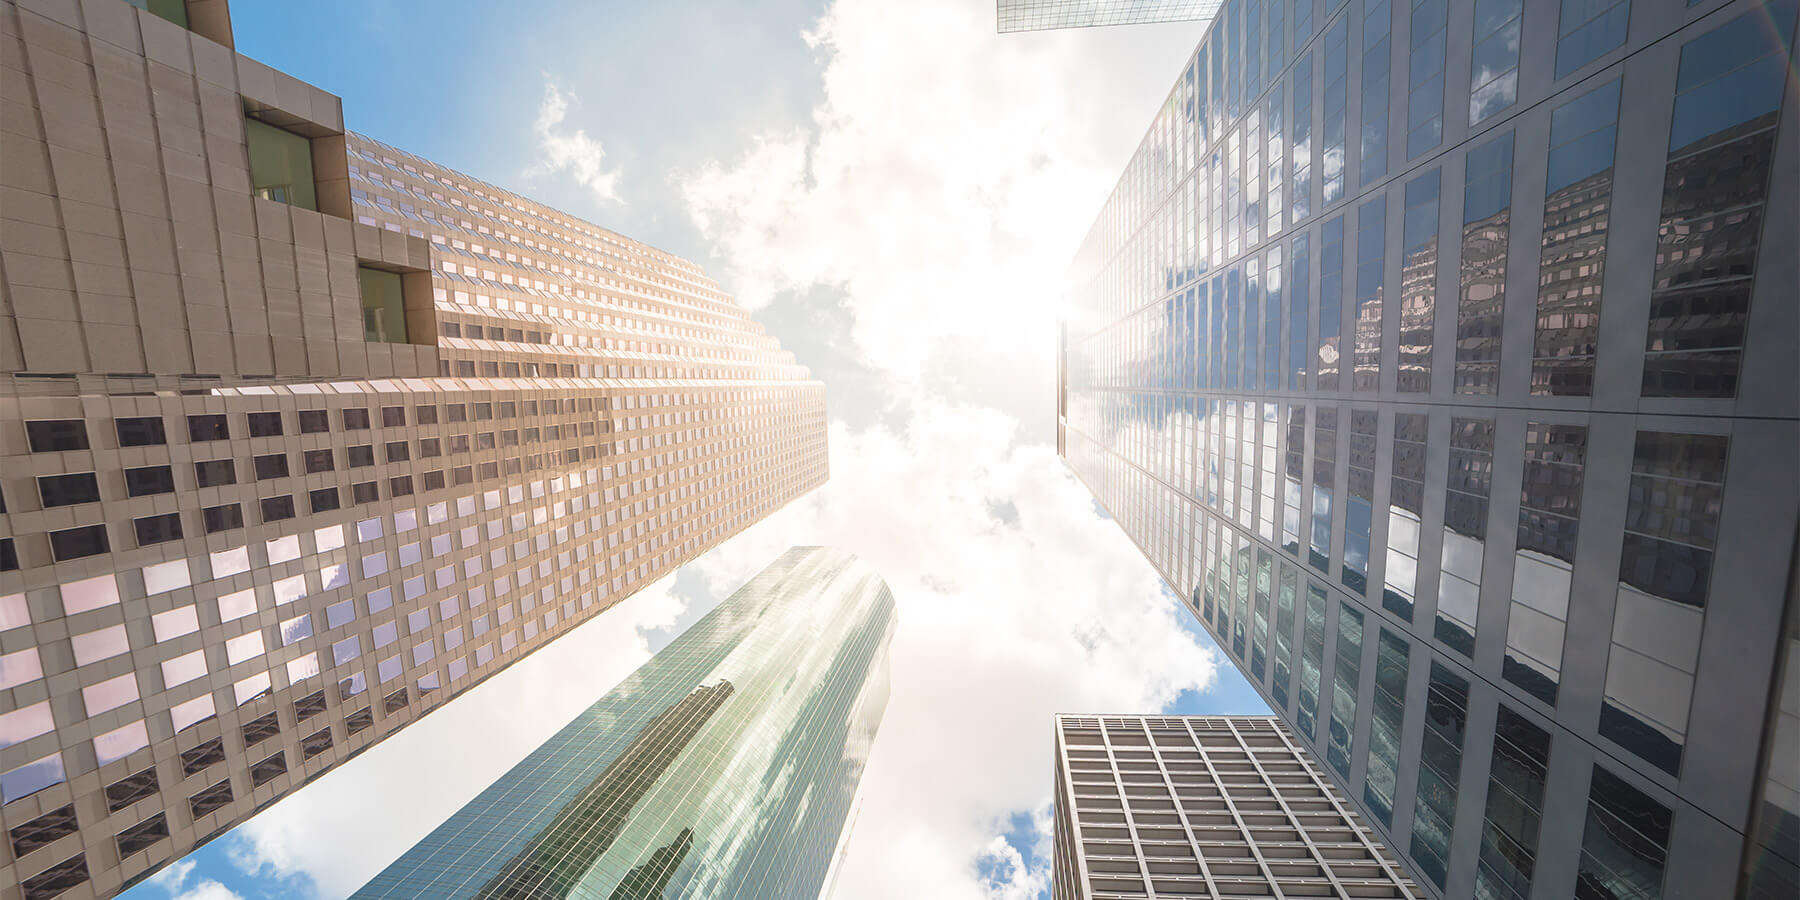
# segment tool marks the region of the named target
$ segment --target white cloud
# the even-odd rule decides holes
[[[564,124],[572,104],[579,101],[573,93],[565,93],[552,81],[546,79],[545,90],[533,128],[541,158],[528,174],[539,175],[566,172],[578,183],[591,190],[599,200],[619,201],[618,188],[620,172],[605,165],[605,152],[601,142],[588,135],[584,129],[576,128],[571,131]]]
[[[202,880],[191,889],[176,896],[173,900],[245,900],[242,896],[216,881],[208,880]]]
[[[203,878],[190,887],[186,883],[197,867],[196,860],[184,859],[173,863],[147,880],[146,884],[166,890],[172,900],[243,900],[242,896],[214,880]]]

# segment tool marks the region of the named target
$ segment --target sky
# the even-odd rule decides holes
[[[891,698],[869,763],[836,897],[1047,899],[1053,712],[1267,713],[1265,706],[1055,453],[1055,354],[1064,277],[1075,250],[1197,40],[1201,26],[1182,24],[997,36],[993,0],[669,0],[657,3],[235,1],[232,9],[238,51],[343,97],[346,126],[700,263],[827,386],[831,481],[295,793],[124,895],[132,900],[332,900],[347,896],[790,545],[827,543],[859,553],[885,577],[898,603]]]

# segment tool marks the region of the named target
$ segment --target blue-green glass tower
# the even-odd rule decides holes
[[[798,547],[788,551],[361,889],[356,897],[437,900],[636,900],[640,898],[808,898],[818,896],[840,843],[858,783],[888,697],[888,649],[897,620],[888,586],[858,557],[832,548]]]

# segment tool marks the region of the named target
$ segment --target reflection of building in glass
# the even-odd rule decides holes
[[[1001,33],[1027,31],[1204,20],[1212,17],[1223,6],[1223,0],[997,0],[997,30]]]
[[[356,897],[520,900],[817,896],[838,849],[864,764],[888,697],[887,650],[895,625],[893,600],[883,581],[856,557],[830,548],[791,548],[364,887]]]
[[[1062,348],[1059,447],[1067,462],[1260,691],[1433,898],[1791,896],[1800,877],[1795,666],[1787,663],[1800,480],[1800,320],[1792,297],[1800,262],[1789,249],[1800,217],[1790,78],[1796,5],[1728,0],[1704,14],[1620,0],[1534,18],[1526,3],[1450,0],[1383,21],[1385,3],[1284,4],[1279,35],[1240,4],[1221,8],[1076,256]],[[1296,113],[1286,151],[1289,216],[1236,235],[1222,226],[1250,216],[1213,165],[1252,133],[1277,90]],[[1382,38],[1410,48],[1406,114],[1382,117],[1346,100],[1348,85],[1382,84]],[[1243,313],[1230,286],[1280,270],[1281,315]],[[1199,415],[1180,433],[1146,427],[1135,412],[1146,397]],[[1248,407],[1284,427],[1251,431],[1231,424]],[[1302,143],[1316,127],[1324,166],[1313,178]],[[1412,162],[1359,157],[1405,139]],[[1251,78],[1245,48],[1260,42],[1267,67]],[[1348,140],[1345,121],[1392,130]],[[1243,467],[1273,451],[1277,466]]]
[[[0,5],[0,39],[10,60],[0,219],[0,750],[0,882],[0,897],[110,896],[593,616],[826,479],[823,389],[695,264],[345,129],[339,99],[234,53],[222,1],[95,2],[84,7]]]
[[[1411,898],[1420,894],[1393,854],[1375,835],[1285,724],[1275,717],[1173,717],[1057,715],[1052,895],[1057,900],[1129,896]]]

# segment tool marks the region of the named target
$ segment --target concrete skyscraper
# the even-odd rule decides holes
[[[1792,897],[1800,846],[1794,574],[1800,444],[1796,227],[1800,184],[1791,0],[1608,0],[1586,5],[1545,0],[1231,0],[1217,14],[1083,245],[1075,265],[1062,356],[1059,443],[1069,463],[1282,718],[1435,898]]]
[[[1421,896],[1396,859],[1284,723],[1275,717],[1058,715],[1056,719],[1053,900],[1137,897],[1410,898]]]
[[[339,99],[234,52],[225,0],[3,0],[0,12],[0,646],[0,899],[109,896],[826,480],[823,388],[692,263],[343,129]]]
[[[791,548],[359,891],[356,897],[414,900],[762,898],[790,900],[817,897],[837,854],[859,780],[888,698],[888,649],[896,623],[893,597],[878,575],[852,554],[829,548]]]

